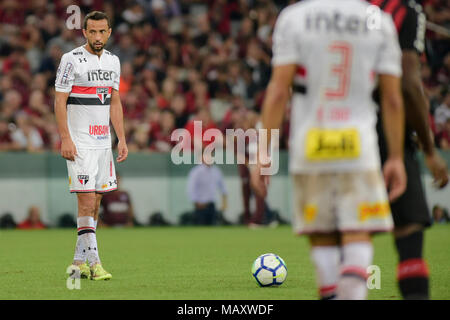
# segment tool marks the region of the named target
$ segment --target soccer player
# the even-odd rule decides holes
[[[383,10],[391,15],[398,31],[398,37],[402,53],[402,65],[403,69],[402,80],[403,97],[405,102],[406,128],[404,150],[404,159],[407,176],[407,187],[405,193],[396,201],[391,204],[391,208],[394,221],[394,231],[395,243],[399,257],[399,262],[397,270],[397,277],[399,288],[404,299],[429,299],[429,271],[422,252],[424,234],[423,229],[431,225],[431,219],[421,182],[419,166],[416,156],[417,147],[414,136],[416,133],[425,155],[425,162],[433,176],[437,187],[442,188],[448,183],[448,176],[446,163],[439,155],[434,146],[433,140],[428,121],[428,105],[422,85],[420,74],[420,57],[424,49],[424,39],[426,18],[420,5],[412,0],[372,0],[371,3],[378,6]],[[382,162],[386,161],[387,152],[385,139],[382,128],[381,122],[377,122],[377,130],[379,139],[380,153]],[[378,94],[375,99],[379,101]]]
[[[99,207],[103,193],[116,190],[117,185],[113,155],[111,148],[110,119],[119,141],[117,162],[125,161],[128,154],[123,125],[123,111],[119,95],[120,69],[119,58],[103,48],[111,35],[110,19],[102,12],[94,11],[85,16],[83,33],[88,43],[63,55],[57,73],[55,84],[55,112],[58,128],[61,138],[61,154],[67,161],[70,192],[77,194],[78,208],[78,237],[72,266],[80,272],[81,277],[89,277],[94,280],[109,280],[113,276],[103,269],[99,256],[96,235],[96,228]],[[86,259],[90,267],[85,264]]]
[[[292,87],[292,102],[290,140],[290,171],[293,175],[295,207],[294,229],[298,234],[309,234],[311,257],[316,269],[320,298],[325,299],[365,299],[367,295],[367,267],[373,262],[372,232],[391,231],[393,224],[388,200],[395,200],[405,191],[406,177],[403,161],[404,115],[401,91],[401,54],[393,21],[389,15],[361,0],[332,0],[310,1],[306,0],[287,7],[279,15],[273,35],[273,69],[263,106],[262,118],[263,128],[270,130],[280,128]],[[381,93],[381,107],[383,111],[383,121],[388,147],[388,157],[381,173],[376,131],[376,106],[370,97],[378,80]],[[261,170],[267,159],[260,159],[259,164],[252,169],[252,182],[261,194],[267,193],[267,176],[261,175]]]

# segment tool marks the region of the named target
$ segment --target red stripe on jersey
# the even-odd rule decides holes
[[[402,25],[405,18],[407,12],[406,8],[402,6],[396,13],[395,16],[393,16],[394,21],[397,31],[399,31]]]
[[[373,5],[377,5],[376,6],[380,7],[382,3],[384,0],[373,0],[369,2]]]
[[[72,86],[72,90],[71,93],[84,94],[97,94],[97,88],[108,88],[108,94],[111,94],[112,88],[113,87],[104,87],[100,86],[96,87],[76,86]]]
[[[389,1],[383,10],[388,13],[392,13],[396,7],[400,4],[400,0],[393,0]]]
[[[299,65],[297,69],[296,74],[297,75],[301,77],[305,77],[307,73],[307,72],[306,68],[302,65]]]

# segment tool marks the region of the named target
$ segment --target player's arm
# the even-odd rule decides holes
[[[273,34],[273,45],[272,72],[262,107],[262,116],[261,114],[262,129],[268,130],[267,146],[259,146],[259,150],[264,147],[268,152],[271,142],[272,130],[277,129],[281,126],[287,103],[290,97],[290,91],[299,60],[299,45],[301,42],[301,32],[295,24],[298,18],[291,15],[286,8],[279,15],[276,22]],[[269,165],[268,159],[260,159],[258,154],[258,164],[250,168],[250,180],[253,190],[258,194],[264,198],[267,194],[267,187],[269,180],[269,176],[261,176],[261,170],[262,164]]]
[[[111,107],[110,114],[111,122],[114,128],[117,137],[119,141],[118,144],[118,154],[117,161],[120,162],[125,161],[128,155],[128,150],[126,142],[124,127],[123,120],[123,109],[120,98],[119,91],[113,88],[111,96]]]
[[[297,64],[288,64],[284,65],[275,66],[272,71],[272,75],[266,91],[266,95],[263,103],[261,120],[262,122],[262,128],[268,130],[267,146],[259,146],[259,149],[266,148],[265,150],[270,150],[271,138],[272,130],[279,130],[282,123],[288,101],[290,97],[290,92],[294,75],[297,68]],[[261,163],[268,164],[267,159],[259,159],[258,155],[258,165],[251,169],[251,180],[254,191],[264,198],[267,194],[268,176],[262,176],[258,173],[261,169]]]
[[[74,161],[77,154],[77,151],[75,145],[72,140],[69,131],[67,121],[67,100],[70,92],[61,92],[55,91],[55,101],[54,105],[55,115],[57,125],[61,140],[61,156],[68,160]]]
[[[388,192],[389,199],[391,202],[401,196],[406,189],[406,174],[403,159],[404,141],[405,119],[402,91],[401,78],[402,72],[401,63],[402,59],[401,51],[394,23],[390,15],[383,13],[382,18],[381,32],[384,40],[377,53],[377,58],[374,71],[375,70],[379,76],[379,85],[381,97],[382,121],[388,149],[388,157],[383,167],[383,173]]]
[[[66,53],[62,57],[57,72],[55,82],[55,97],[54,108],[56,121],[61,140],[61,155],[68,160],[74,161],[77,154],[77,151],[75,145],[72,140],[68,127],[67,108],[67,100],[71,91],[75,76],[75,64],[70,55]]]
[[[438,187],[443,188],[448,182],[448,177],[446,164],[437,151],[434,145],[434,138],[429,126],[428,117],[429,111],[428,102],[423,89],[420,72],[420,63],[419,54],[423,52],[424,48],[424,36],[426,19],[424,14],[419,6],[408,7],[408,12],[399,34],[400,43],[402,48],[402,69],[403,71],[402,84],[403,95],[405,104],[406,120],[409,126],[416,131],[418,137],[423,149],[426,164],[433,176]]]
[[[406,189],[406,174],[403,161],[404,129],[404,112],[403,101],[401,91],[401,81],[399,77],[387,74],[383,74],[379,76],[379,83],[381,95],[382,120],[388,147],[388,158],[384,165],[383,170],[386,185],[388,189],[389,199],[391,202],[401,196]]]

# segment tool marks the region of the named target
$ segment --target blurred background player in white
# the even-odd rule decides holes
[[[273,38],[273,71],[263,106],[262,119],[264,129],[279,129],[292,88],[292,100],[289,167],[294,179],[295,231],[300,234],[308,234],[311,246],[311,257],[316,269],[320,298],[325,299],[365,299],[367,295],[367,267],[372,264],[373,250],[371,242],[371,232],[392,231],[393,224],[388,200],[394,200],[404,192],[406,185],[402,148],[404,136],[404,112],[400,86],[401,66],[401,54],[394,25],[391,17],[361,0],[306,0],[288,7],[281,12],[275,27]],[[381,91],[384,126],[388,144],[388,158],[383,168],[384,180],[381,173],[376,131],[376,107],[370,98],[378,79]],[[261,176],[261,164],[252,169],[252,182],[261,194],[267,193],[267,176]],[[385,182],[390,194],[386,195]],[[265,159],[260,159],[260,163],[266,163]]]
[[[78,268],[82,277],[89,277],[94,280],[108,280],[113,276],[103,269],[99,256],[95,231],[102,194],[117,189],[113,156],[111,148],[110,119],[118,139],[118,162],[124,161],[128,154],[123,125],[123,110],[119,95],[120,69],[120,62],[118,57],[103,49],[111,34],[110,20],[105,13],[94,11],[85,16],[83,33],[88,43],[63,55],[55,81],[55,112],[58,128],[61,138],[61,154],[67,161],[70,191],[77,194],[78,206],[78,215],[77,224],[78,238],[73,263],[74,269]],[[89,263],[89,269],[85,263],[85,259]]]

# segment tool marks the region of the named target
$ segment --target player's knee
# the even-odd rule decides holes
[[[310,244],[312,247],[321,246],[332,246],[339,245],[339,234],[336,232],[328,234],[313,234],[309,235],[309,240]]]
[[[417,232],[422,232],[424,228],[424,226],[420,224],[412,223],[414,224],[409,224],[402,226],[396,226],[393,233],[395,238],[397,239],[409,236]]]

